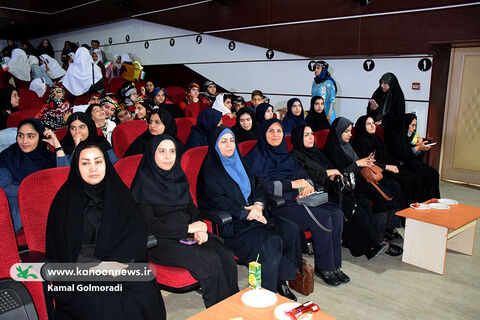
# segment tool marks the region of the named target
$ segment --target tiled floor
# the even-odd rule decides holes
[[[319,279],[315,278],[315,291],[307,297],[297,294],[300,302],[310,300],[318,304],[323,311],[340,319],[436,319],[480,319],[480,236],[477,236],[473,257],[448,251],[444,276],[401,262],[401,257],[392,257],[383,255],[369,261],[364,257],[352,257],[348,250],[343,247],[343,271],[351,277],[351,283],[334,288],[328,287]],[[162,292],[166,304],[168,319],[185,319],[205,309],[200,295],[195,292],[180,294]],[[441,182],[441,197],[455,199],[466,204],[480,207],[480,190],[449,183]],[[238,266],[239,286],[243,290],[247,285],[247,267]],[[309,263],[313,265],[313,258],[306,257]],[[479,235],[480,224],[477,224],[477,235]]]

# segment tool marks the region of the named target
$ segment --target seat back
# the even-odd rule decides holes
[[[0,187],[0,232],[2,235],[2,241],[0,241],[0,278],[10,278],[10,267],[14,264],[19,262],[19,257],[16,240],[11,217],[10,212],[8,201],[5,192]]]
[[[381,126],[376,126],[376,132],[375,132],[378,137],[383,141],[385,141],[384,138],[384,128]]]
[[[181,101],[182,101],[185,95],[186,95],[186,91],[184,88],[177,86],[173,86],[165,88],[167,96],[173,103],[177,104]]]
[[[195,125],[197,121],[196,118],[190,118],[186,117],[188,118],[175,118],[175,120],[177,127],[177,138],[179,139],[185,144],[191,131],[191,127]]]
[[[257,141],[258,140],[252,140],[248,141],[245,141],[238,144],[239,150],[242,155],[243,156],[244,156],[256,145]]]
[[[286,136],[285,138],[287,146],[288,153],[289,151],[290,153],[293,149],[293,144],[291,142],[291,136]]]
[[[236,122],[236,118],[235,117],[231,118],[227,115],[223,115],[222,118],[222,125],[227,127],[231,127],[235,126]]]
[[[142,120],[133,120],[118,124],[113,131],[112,136],[112,143],[115,154],[120,158],[122,158],[128,149],[132,142],[148,128],[146,121]]]
[[[39,98],[35,92],[31,90],[27,89],[17,89],[19,90],[20,102],[19,109],[41,109],[42,107],[45,103],[43,99]]]
[[[144,80],[140,80],[135,83],[135,86],[137,90],[138,95],[140,96],[141,94],[141,87],[145,87],[146,83],[146,81]]]
[[[327,137],[329,132],[329,129],[323,129],[325,130],[320,130],[314,133],[315,141],[316,148],[323,149],[326,142]]]
[[[199,172],[205,156],[208,150],[208,146],[202,146],[200,147],[192,148],[184,153],[181,160],[181,166],[185,173],[187,177],[189,183],[191,196],[192,196],[194,204],[197,205],[196,196],[196,187],[198,174]]]
[[[118,174],[127,187],[130,188],[134,177],[136,173],[139,164],[143,155],[139,154],[137,155],[130,156],[121,159],[114,164],[114,168],[115,168]]]
[[[115,95],[119,95],[119,90],[121,87],[126,81],[124,78],[115,78],[111,80],[109,84],[110,92],[114,94]]]
[[[47,169],[36,172],[26,177],[20,185],[18,193],[18,201],[27,244],[30,250],[34,251],[45,252],[45,245],[46,227],[48,215],[52,201],[60,188],[67,179],[70,168],[68,167],[55,168]]]
[[[200,102],[196,103],[192,103],[186,106],[185,111],[185,116],[188,117],[198,118],[198,114],[199,115],[201,111],[205,110],[205,109],[210,107],[210,105],[205,103],[201,103]]]
[[[84,105],[88,104],[88,96],[84,94],[80,96],[75,99],[73,105],[75,106]]]
[[[42,109],[28,109],[24,110],[20,110],[11,114],[8,118],[7,121],[7,127],[17,127],[18,124],[23,120],[27,118],[35,118],[37,115],[41,110]]]

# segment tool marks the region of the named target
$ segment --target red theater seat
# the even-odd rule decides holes
[[[286,140],[287,148],[288,152],[291,152],[293,150],[293,146],[291,142],[291,136],[286,136],[285,139]]]
[[[125,79],[121,78],[115,78],[110,81],[109,86],[110,92],[114,94],[115,95],[120,96],[119,94],[119,90],[126,81]]]
[[[186,94],[186,92],[184,88],[177,86],[173,86],[165,88],[167,96],[173,103],[178,105],[178,103],[182,101]]]
[[[46,101],[41,98],[39,98],[35,92],[31,90],[27,89],[17,89],[19,90],[20,102],[19,109],[41,109],[45,102]]]
[[[188,105],[187,105],[185,109],[185,116],[188,117],[198,118],[198,114],[199,115],[201,111],[205,110],[205,109],[210,107],[210,105],[205,103],[192,103]]]
[[[132,142],[148,128],[146,121],[142,120],[133,120],[118,124],[113,131],[112,136],[112,145],[116,155],[121,159],[125,154]]]
[[[329,131],[329,129],[323,129],[325,130],[320,130],[314,133],[316,147],[320,149],[323,149],[324,145],[325,145],[326,141]]]
[[[249,141],[245,141],[238,144],[240,153],[244,156],[256,145],[257,141],[258,140],[253,140]]]
[[[181,161],[181,166],[185,173],[189,182],[190,190],[191,195],[193,199],[193,201],[197,206],[196,195],[196,186],[198,174],[200,170],[204,158],[208,150],[208,146],[202,146],[187,150],[183,155]]]
[[[115,163],[114,167],[124,183],[129,189],[131,186],[131,184],[136,173],[139,164],[143,155],[139,154],[120,159]]]
[[[23,120],[27,118],[35,118],[37,115],[41,110],[42,109],[28,109],[24,110],[20,110],[11,114],[8,118],[7,121],[7,127],[17,127],[18,124]]]
[[[223,115],[222,118],[222,125],[228,127],[232,127],[236,125],[236,119],[235,117],[231,118],[227,115]]]
[[[177,125],[177,138],[179,139],[185,144],[191,131],[191,127],[195,125],[197,121],[196,118],[192,118],[186,117],[188,118],[176,118],[175,121]]]

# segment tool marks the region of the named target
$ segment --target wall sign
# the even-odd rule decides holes
[[[145,41],[144,45],[145,49],[148,49],[149,47],[149,42],[147,41]]]
[[[127,34],[125,37],[126,42],[129,42],[130,40],[130,36]]]
[[[112,45],[113,40],[112,37],[109,37],[108,41],[110,45],[111,43]]]
[[[236,45],[234,41],[230,41],[228,45],[229,49],[232,51],[235,49]]]
[[[269,60],[273,58],[274,56],[274,51],[271,49],[270,49],[266,51],[266,56],[268,60],[269,58]]]
[[[175,39],[173,38],[171,38],[169,42],[169,43],[172,48],[175,44]]]
[[[199,44],[201,44],[202,40],[202,36],[201,35],[197,35],[196,39],[196,43]]]
[[[418,66],[419,70],[424,72],[428,71],[432,67],[432,63],[430,59],[426,58],[424,58],[419,61]]]
[[[363,64],[363,67],[365,71],[369,72],[373,70],[375,66],[375,62],[373,60],[369,59],[367,60],[365,60]]]
[[[315,68],[315,61],[313,60],[308,63],[308,67],[309,71],[312,71],[313,72]]]

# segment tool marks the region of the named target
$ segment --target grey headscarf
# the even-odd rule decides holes
[[[338,119],[338,123],[335,129],[335,131],[339,140],[339,142],[340,146],[345,153],[347,155],[354,161],[358,160],[359,158],[358,156],[351,145],[350,142],[346,142],[342,139],[342,135],[345,130],[351,125],[353,125],[353,123],[349,120],[348,119],[343,117],[340,117],[336,119]]]

